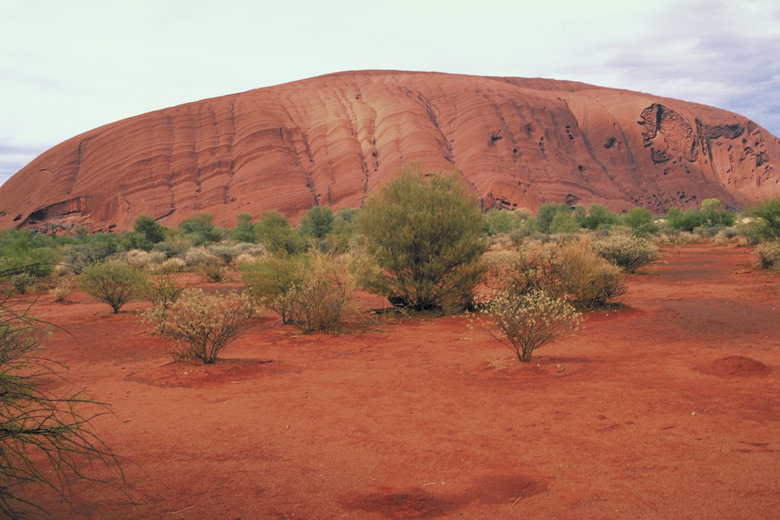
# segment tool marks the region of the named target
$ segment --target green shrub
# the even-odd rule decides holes
[[[172,350],[175,358],[199,360],[209,365],[216,362],[224,348],[250,328],[252,324],[250,320],[256,309],[248,296],[233,294],[209,296],[199,289],[186,289],[170,307],[166,309],[156,306],[144,313],[144,319],[152,326],[153,330],[175,341],[177,346]]]
[[[359,209],[347,207],[341,208],[336,212],[333,222],[331,231],[325,239],[324,250],[335,253],[342,253],[348,250],[352,241],[355,236],[355,223]]]
[[[758,245],[755,249],[755,251],[759,257],[762,268],[767,269],[780,270],[780,240],[775,240],[773,241],[765,242]]]
[[[543,203],[537,210],[534,222],[536,230],[542,233],[552,233],[551,227],[555,219],[556,215],[561,215],[565,217],[570,217],[572,214],[572,210],[567,205],[563,204]]]
[[[763,239],[770,240],[780,238],[780,196],[775,198],[766,200],[763,202],[748,209],[748,215],[756,219],[754,225]]]
[[[290,226],[289,221],[279,211],[274,210],[266,212],[262,215],[256,225],[258,240],[272,253],[280,253],[292,255],[303,253],[306,248],[306,242],[304,238]]]
[[[593,247],[597,254],[630,273],[634,273],[639,268],[657,259],[659,255],[657,246],[650,240],[627,234],[617,233],[606,237],[597,239],[593,243]]]
[[[701,204],[701,215],[707,227],[719,229],[733,225],[734,221],[734,214],[728,211],[725,211],[720,200],[715,198],[710,198],[708,199],[704,199]]]
[[[487,211],[484,216],[485,221],[484,230],[490,236],[507,233],[509,233],[521,227],[530,216],[530,211],[524,209],[505,210],[507,209],[492,209]]]
[[[693,232],[694,229],[703,225],[704,223],[704,218],[699,210],[693,209],[683,211],[679,208],[673,207],[667,212],[666,219],[666,225],[667,227],[681,231]]]
[[[634,234],[644,236],[657,233],[659,227],[655,224],[653,214],[648,210],[641,207],[635,207],[630,210],[623,216],[621,220],[623,224],[631,228]]]
[[[64,262],[72,267],[77,272],[92,264],[106,261],[109,257],[117,251],[117,245],[115,241],[111,240],[97,240],[89,243],[71,245],[65,254]]]
[[[39,280],[47,277],[51,274],[53,267],[59,259],[59,254],[56,250],[53,240],[45,235],[35,235],[27,231],[15,230],[0,231],[0,269],[9,272],[14,269],[19,270],[13,274],[26,273]]]
[[[220,241],[224,238],[224,231],[213,224],[213,214],[202,213],[183,221],[179,225],[179,229],[189,238],[190,238],[195,246],[201,246]]]
[[[571,214],[558,213],[554,215],[549,227],[549,232],[552,234],[570,234],[577,233],[580,229],[580,225]]]
[[[762,232],[759,226],[755,225],[755,222],[748,222],[742,221],[735,226],[738,234],[743,240],[746,245],[752,245],[754,246],[758,244],[762,241]]]
[[[619,219],[617,214],[610,211],[602,205],[598,204],[592,204],[589,208],[587,216],[583,218],[580,222],[581,227],[593,230],[597,229],[601,226],[612,225],[617,223]]]
[[[253,243],[257,242],[257,233],[256,226],[251,221],[252,218],[250,214],[246,213],[237,214],[237,223],[236,227],[230,230],[229,234],[233,240],[245,243]]]
[[[487,304],[484,312],[490,316],[496,329],[488,329],[492,335],[516,354],[520,362],[529,362],[533,352],[554,340],[577,329],[581,315],[564,299],[551,297],[543,291],[535,290],[525,293],[519,293],[512,291],[501,292]]]
[[[116,262],[104,262],[90,265],[84,268],[78,278],[78,284],[80,289],[94,297],[108,304],[112,309],[114,313],[118,313],[121,308],[134,297],[138,289],[139,275],[136,271],[126,265]]]
[[[229,265],[234,261],[241,252],[240,248],[233,245],[213,244],[207,247],[208,253],[219,258],[224,264]]]
[[[285,324],[293,324],[305,333],[321,330],[332,330],[338,327],[342,318],[349,309],[352,298],[358,287],[369,285],[374,264],[367,262],[367,257],[359,252],[337,255],[314,251],[305,256],[272,256],[256,262],[241,264],[242,277],[249,293],[255,298],[279,314]]]
[[[184,255],[187,249],[186,245],[180,241],[176,242],[168,241],[164,241],[154,245],[153,251],[158,252],[164,255],[166,259],[168,259]]]
[[[384,292],[391,298],[417,310],[466,306],[471,303],[475,288],[481,277],[479,260],[486,247],[480,237],[483,222],[478,201],[467,192],[457,171],[441,172],[426,176],[418,164],[403,169],[385,185],[379,193],[369,198],[359,215],[358,228],[366,239],[369,250],[388,274]]]
[[[166,234],[166,228],[161,225],[152,217],[145,215],[141,215],[134,221],[134,231],[141,234],[150,244],[156,244],[165,240]]]
[[[287,297],[288,293],[295,287],[302,283],[308,270],[306,258],[302,256],[272,255],[251,263],[241,263],[239,267],[243,281],[249,292],[253,297],[262,302],[280,315],[284,324],[290,324],[293,318],[291,304]]]
[[[304,214],[298,227],[298,231],[305,236],[313,238],[322,241],[332,230],[335,217],[331,209],[327,206],[315,206]]]

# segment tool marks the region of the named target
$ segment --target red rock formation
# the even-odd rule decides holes
[[[544,202],[579,204],[602,203],[617,211],[638,205],[658,210],[676,206],[697,206],[703,198],[715,197],[736,208],[780,194],[780,141],[742,116],[705,106],[650,95],[553,80],[481,77],[427,73],[366,71],[340,73],[169,108],[109,124],[70,139],[45,152],[0,187],[0,228],[84,224],[94,229],[128,230],[140,214],[149,214],[168,227],[201,212],[213,213],[216,224],[232,226],[238,212],[256,215],[275,208],[294,218],[317,203],[338,207],[360,205],[363,198],[405,164],[417,161],[427,170],[457,165],[488,207],[535,207]]]

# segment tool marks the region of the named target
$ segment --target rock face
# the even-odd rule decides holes
[[[140,213],[149,215],[170,227],[200,212],[212,213],[217,225],[232,226],[238,213],[256,215],[275,208],[294,219],[316,204],[354,207],[404,165],[418,161],[425,170],[458,167],[486,207],[537,207],[542,203],[603,204],[617,211],[640,205],[652,210],[696,206],[705,198],[716,197],[729,206],[740,208],[760,200],[780,195],[780,141],[761,127],[739,115],[701,105],[642,94],[554,80],[482,77],[428,73],[366,71],[340,73],[173,107],[109,124],[65,141],[42,154],[0,187],[0,227],[46,228],[84,224],[93,229],[129,230]]]

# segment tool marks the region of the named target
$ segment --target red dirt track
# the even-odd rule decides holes
[[[665,249],[662,259],[632,278],[623,310],[590,314],[582,329],[538,351],[530,364],[522,367],[503,346],[467,317],[433,318],[372,317],[354,333],[301,335],[270,316],[225,351],[225,360],[212,367],[172,363],[162,340],[141,331],[135,311],[147,304],[135,303],[118,315],[78,292],[72,305],[52,303],[49,294],[42,294],[32,313],[66,328],[76,339],[56,330],[47,347],[50,358],[69,363],[66,388],[84,388],[87,396],[110,404],[116,414],[93,422],[102,439],[126,459],[127,496],[108,488],[75,481],[73,508],[44,493],[36,493],[55,518],[116,519],[384,519],[447,518],[490,519],[539,518],[572,519],[766,519],[780,516],[780,277],[754,269],[748,248],[704,244]]]

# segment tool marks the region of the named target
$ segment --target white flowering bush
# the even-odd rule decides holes
[[[540,289],[524,293],[519,293],[512,291],[503,291],[487,304],[483,311],[492,318],[495,328],[488,328],[492,335],[516,354],[520,362],[528,362],[535,350],[566,334],[570,333],[578,328],[582,316],[565,299],[552,297]]]
[[[251,299],[246,295],[234,293],[223,295],[208,295],[200,289],[186,289],[169,308],[165,309],[162,305],[158,305],[144,313],[144,319],[155,331],[175,341],[177,345],[173,351],[174,356],[180,359],[196,359],[208,364],[215,363],[223,349],[249,329],[253,323],[249,320],[254,316],[255,307]],[[165,313],[164,319],[160,316]]]
[[[158,264],[152,264],[147,268],[150,273],[177,273],[183,271],[187,265],[183,259],[176,257],[172,258],[169,258]]]
[[[593,247],[597,254],[628,272],[633,273],[642,266],[646,265],[655,260],[659,257],[658,249],[654,242],[648,239],[625,233],[619,233],[598,239],[593,242]]]
[[[153,265],[157,265],[165,261],[165,254],[159,251],[149,252],[142,250],[132,249],[123,254],[123,262],[127,265],[135,269],[142,269],[149,268]]]

